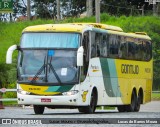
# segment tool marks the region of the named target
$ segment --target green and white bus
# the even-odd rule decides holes
[[[25,28],[22,33],[21,41],[19,46],[15,45],[12,46],[7,50],[6,63],[11,64],[12,62],[12,54],[15,49],[19,51],[17,67],[17,92],[18,104],[27,105],[33,105],[35,114],[43,114],[45,107],[53,108],[78,108],[79,112],[88,113],[94,113],[97,106],[110,106],[117,107],[120,112],[138,112],[141,104],[151,101],[152,81],[153,76],[152,55],[152,45],[150,37],[146,34],[141,32],[133,33],[126,33],[119,27],[95,23],[71,23],[67,24],[51,24],[32,26]]]

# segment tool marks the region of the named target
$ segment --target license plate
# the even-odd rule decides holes
[[[41,102],[51,102],[51,99],[47,98],[41,98]]]

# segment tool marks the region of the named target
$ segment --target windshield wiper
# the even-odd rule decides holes
[[[47,55],[47,60],[46,59],[46,55],[44,59],[44,64],[42,66],[38,71],[31,81],[31,83],[34,83],[38,77],[38,75],[40,75],[44,69],[45,77],[45,82],[48,82],[48,67],[47,67],[49,64],[49,67],[52,71],[60,85],[62,84],[62,83],[59,77],[51,63],[52,59],[52,57],[49,63],[48,62],[48,57]],[[47,61],[47,63],[45,62]]]
[[[48,66],[49,64],[49,71],[50,73],[50,68],[54,74],[56,78],[59,83],[59,84],[63,84],[62,83],[60,79],[53,66],[51,63],[52,61],[52,55],[50,59]]]
[[[34,83],[38,77],[38,75],[40,75],[44,69],[44,73],[45,71],[45,66],[46,68],[45,60],[46,62],[46,57],[44,57],[44,63],[40,69],[38,71],[31,81],[31,83]]]
[[[60,79],[55,70],[51,63],[49,65],[51,69],[59,83],[60,84],[62,84]]]

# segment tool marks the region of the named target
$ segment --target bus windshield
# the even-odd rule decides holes
[[[78,48],[80,40],[80,34],[74,33],[23,33],[21,41],[21,48]]]
[[[19,52],[18,67],[18,82],[22,83],[33,84],[44,84],[42,83],[49,84],[49,83],[53,85],[56,84],[62,85],[60,84],[72,84],[76,82],[78,82],[78,69],[76,66],[76,57],[77,51],[75,50],[67,50],[61,49],[63,50],[57,49],[23,49]]]
[[[23,33],[20,46],[21,47],[19,52],[18,67],[18,82],[20,83],[37,84],[39,85],[44,83],[45,84],[59,84],[57,85],[64,84],[75,84],[75,82],[78,82],[78,69],[76,66],[76,64],[77,50],[80,44],[80,34],[76,33],[44,33],[40,32],[35,33],[32,32],[28,33]]]

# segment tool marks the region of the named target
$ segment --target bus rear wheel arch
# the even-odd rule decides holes
[[[140,104],[143,104],[143,91],[141,87],[138,92],[137,101],[135,108],[135,112],[138,112],[140,109]]]
[[[129,105],[126,105],[126,111],[129,112],[134,112],[137,104],[137,96],[136,89],[134,88],[131,95],[131,101]]]
[[[131,96],[131,101],[129,105],[121,105],[117,107],[118,111],[121,112],[134,112],[136,107],[137,102],[137,98],[136,89],[133,89]]]
[[[95,112],[97,104],[98,98],[98,93],[96,88],[93,88],[92,92],[90,98],[91,96],[90,100],[90,104],[88,106],[80,107],[78,108],[79,112],[86,113],[87,114],[91,114]]]
[[[140,109],[140,104],[143,104],[143,89],[141,88],[139,89],[138,94],[137,96],[136,88],[134,88],[131,95],[131,103],[128,105],[121,105],[117,107],[118,111],[121,112],[127,112],[125,111],[130,112],[138,112]]]

